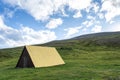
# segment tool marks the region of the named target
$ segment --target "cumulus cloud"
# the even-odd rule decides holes
[[[67,15],[64,8],[63,9],[62,7],[61,12],[64,17],[69,17],[68,13]]]
[[[99,12],[100,8],[99,3],[97,2],[91,2],[91,3],[86,9],[87,14],[88,13],[93,12],[97,14]]]
[[[63,23],[62,19],[60,18],[56,19],[51,19],[46,25],[47,28],[51,29],[55,29],[56,28]]]
[[[96,19],[98,18],[95,16],[88,15],[87,17],[87,21],[86,19],[83,23],[82,21],[82,26],[85,26],[86,28],[93,27],[95,25],[99,25],[100,23],[100,21]]]
[[[95,17],[90,15],[89,16],[88,14],[87,19],[94,20],[95,20]]]
[[[83,26],[87,27],[87,28],[92,26],[96,24],[99,24],[99,22],[100,21],[96,20],[96,17],[89,15],[87,16],[87,20],[82,23]]]
[[[94,21],[92,20],[88,21],[84,21],[82,24],[86,27],[89,27],[93,25]]]
[[[24,10],[29,14],[35,18],[35,20],[41,20],[43,21],[49,19],[51,15],[56,14],[54,13],[60,12],[64,15],[62,16],[68,16],[65,12],[64,10],[65,6],[69,6],[69,8],[72,12],[73,9],[73,11],[75,10],[80,11],[88,7],[89,7],[89,4],[90,6],[92,0],[46,0],[48,1],[44,0],[31,0],[33,1],[27,0],[4,0],[5,3],[8,3],[14,7],[19,7],[19,8]],[[79,11],[74,17],[77,18],[75,17],[79,17],[81,16]]]
[[[98,16],[100,19],[104,19],[104,14],[102,13],[98,13]]]
[[[93,0],[68,0],[67,3],[69,5],[69,9],[72,10],[78,11],[73,15],[73,18],[78,18],[82,17],[81,10],[82,10],[89,7],[92,1]]]
[[[16,29],[15,29],[9,26],[5,25],[5,24],[1,16],[0,17],[0,44],[4,44],[5,45],[0,47],[2,48],[7,47],[12,47],[26,45],[34,44],[43,43],[53,40],[57,39],[56,38],[55,32],[47,30],[40,30],[36,31],[33,29],[28,27],[24,27],[24,26],[19,29],[20,30]]]
[[[31,0],[33,1],[27,0],[5,0],[3,1],[12,5],[12,6],[16,6],[19,7],[19,8],[24,10],[28,12],[26,13],[28,13],[32,16],[37,20],[43,20],[41,21],[49,19],[50,15],[51,15],[58,11],[59,10],[63,10],[61,9],[65,7],[61,7],[66,3],[66,0],[46,0],[48,1],[44,0]]]
[[[56,39],[55,33],[48,30],[42,30],[36,31],[31,28],[27,27],[22,27],[20,31],[21,31],[21,34],[24,40],[25,38],[26,42],[26,43],[31,44],[31,43],[34,44],[47,42],[52,40]]]
[[[93,29],[90,31],[94,32],[101,32],[102,28],[102,26],[96,25],[92,28]]]
[[[82,15],[80,11],[79,11],[74,14],[76,15],[73,15],[73,18],[78,18],[82,17]]]
[[[65,37],[68,38],[73,35],[79,32],[79,30],[83,27],[81,26],[77,27],[73,27],[65,29],[63,30],[68,32],[67,33],[66,35],[65,33]]]
[[[98,3],[94,3],[93,5],[93,9],[96,14],[98,12],[100,7],[99,8]]]
[[[92,0],[68,0],[68,4],[70,8],[70,9],[77,10],[81,10],[87,8],[89,5],[90,7],[90,4]]]
[[[103,0],[103,2],[102,6],[101,11],[106,11],[105,16],[107,22],[108,22],[114,18],[115,17],[119,15],[120,15],[120,0]]]

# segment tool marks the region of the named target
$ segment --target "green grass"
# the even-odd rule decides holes
[[[26,68],[16,69],[15,67],[19,57],[22,51],[22,48],[8,49],[0,50],[0,80],[120,80],[120,49],[118,48],[109,47],[103,46],[80,46],[77,41],[76,43],[72,44],[74,43],[65,44],[65,45],[61,43],[61,46],[57,45],[57,49],[60,54],[65,62],[66,64],[64,65],[52,67],[44,68]]]

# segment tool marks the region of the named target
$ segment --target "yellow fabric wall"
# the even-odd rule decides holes
[[[34,46],[26,46],[27,49],[33,63],[35,67],[45,67],[58,65],[65,64],[64,62],[57,51],[54,47],[48,47]]]

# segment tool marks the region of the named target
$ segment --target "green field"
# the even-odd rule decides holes
[[[15,67],[19,57],[22,51],[23,47],[8,49],[4,49],[0,50],[0,80],[120,80],[120,45],[114,46],[110,46],[101,45],[89,44],[88,45],[89,41],[84,43],[78,40],[69,40],[65,41],[59,41],[46,44],[43,45],[51,46],[55,46],[66,64],[64,65],[52,67],[44,68],[24,68],[16,69]]]

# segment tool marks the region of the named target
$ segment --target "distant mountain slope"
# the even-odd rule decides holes
[[[119,37],[120,39],[120,32],[104,32],[100,33],[88,34],[80,36],[73,38],[72,37],[73,41],[75,39],[91,39],[89,38],[93,39],[97,39],[108,38],[115,38]]]
[[[68,45],[72,44],[71,45],[76,43],[77,44],[87,46],[91,46],[89,45],[93,46],[91,45],[98,46],[103,46],[116,47],[120,47],[120,32],[103,32],[101,33],[97,33],[84,35],[73,38],[67,40],[53,41],[42,45],[56,46]]]

